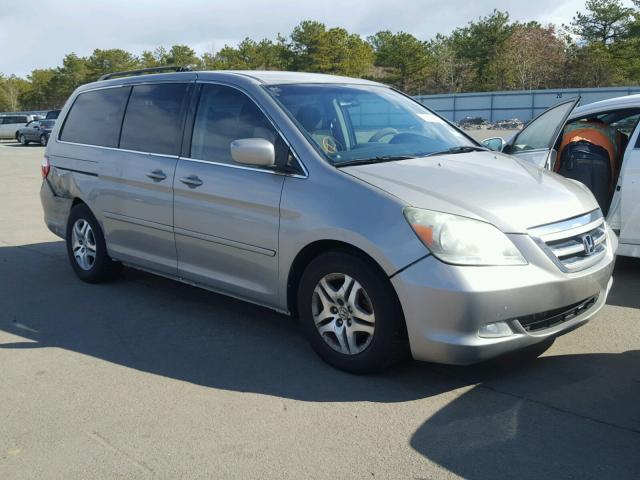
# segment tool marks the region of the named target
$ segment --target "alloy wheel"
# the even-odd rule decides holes
[[[367,293],[360,283],[351,276],[341,273],[331,273],[323,277],[318,283],[313,291],[312,306],[312,312],[315,325],[322,338],[333,350],[346,355],[353,355],[363,352],[371,343],[375,330],[375,316],[372,303]]]
[[[72,231],[72,248],[74,257],[79,267],[86,271],[90,270],[96,262],[96,242],[94,234],[90,224],[84,219],[80,218],[74,224]]]

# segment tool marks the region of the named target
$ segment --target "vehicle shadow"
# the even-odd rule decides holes
[[[426,457],[461,477],[475,480],[563,478],[596,479],[636,479],[640,470],[640,403],[640,349],[617,354],[597,354],[545,356],[533,361],[528,367],[490,364],[454,372],[457,378],[477,386],[444,407],[417,429],[409,442],[412,447]],[[435,367],[442,371],[451,371],[452,367]]]
[[[22,144],[18,142],[10,143],[3,143],[5,142],[0,143],[0,145],[7,147],[19,147],[24,148],[35,147],[39,147],[44,148],[44,146],[37,142],[33,140],[26,145],[22,145]]]
[[[409,362],[377,375],[356,376],[337,371],[319,360],[301,336],[294,320],[269,310],[127,268],[120,280],[100,285],[87,285],[77,280],[67,262],[62,241],[14,247],[0,247],[0,330],[13,335],[12,341],[0,343],[0,350],[54,347],[92,356],[115,364],[216,389],[254,393],[312,402],[344,402],[363,401],[388,403],[418,400],[456,390],[455,399],[418,427],[409,443],[417,452],[460,476],[477,479],[513,478],[515,471],[519,478],[631,478],[630,471],[640,472],[640,380],[639,376],[640,350],[616,354],[586,354],[549,356],[524,364],[507,357],[473,367],[449,367]]]
[[[319,360],[300,333],[295,319],[264,308],[133,269],[124,269],[121,279],[94,286],[77,280],[68,263],[63,241],[57,241],[16,247],[0,247],[0,277],[4,286],[0,290],[0,329],[27,339],[19,342],[0,344],[1,349],[59,347],[155,374],[216,388],[255,392],[303,400],[322,401],[357,401],[394,402],[422,398],[482,381],[472,377],[497,366],[446,370],[444,374],[437,367],[415,362],[409,362],[374,376],[355,376],[335,370]],[[516,378],[529,376],[517,368],[508,374]],[[584,362],[582,355],[575,361]]]
[[[395,402],[428,397],[458,387],[457,382],[432,372],[424,365],[409,362],[375,376],[355,376],[332,369],[319,359],[302,336],[294,319],[270,310],[136,270],[125,269],[121,278],[111,283],[88,285],[78,280],[68,264],[63,242],[52,242],[16,247],[0,247],[0,330],[23,338],[14,342],[0,343],[0,349],[61,348],[150,373],[219,389],[246,391],[301,400],[342,402],[357,401]]]

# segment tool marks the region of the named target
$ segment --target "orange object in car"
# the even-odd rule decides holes
[[[563,134],[563,138],[559,149],[557,158],[560,159],[564,148],[573,142],[584,141],[603,147],[608,152],[611,169],[611,179],[616,178],[618,160],[621,143],[621,137],[619,132],[605,123],[598,120],[588,120],[570,123],[565,128]],[[557,161],[554,167],[554,171],[559,171],[562,162]]]

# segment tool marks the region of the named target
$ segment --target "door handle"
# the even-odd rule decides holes
[[[180,178],[179,180],[190,188],[196,188],[202,185],[203,181],[196,175],[189,175],[191,176]]]
[[[157,169],[146,174],[147,177],[152,179],[154,182],[158,182],[166,179],[167,177],[165,173],[161,170]]]

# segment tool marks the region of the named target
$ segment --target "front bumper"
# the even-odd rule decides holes
[[[476,363],[561,335],[584,324],[603,307],[611,287],[617,242],[613,233],[608,231],[608,251],[600,262],[585,270],[570,274],[561,272],[528,235],[508,235],[530,263],[523,266],[500,266],[478,267],[448,265],[429,255],[391,278],[403,308],[412,354],[416,360],[462,365]],[[581,302],[596,295],[598,300],[585,311],[559,324],[531,332],[525,330],[516,319],[561,308]],[[483,338],[477,334],[482,325],[505,320],[514,332],[510,335],[497,338]]]

